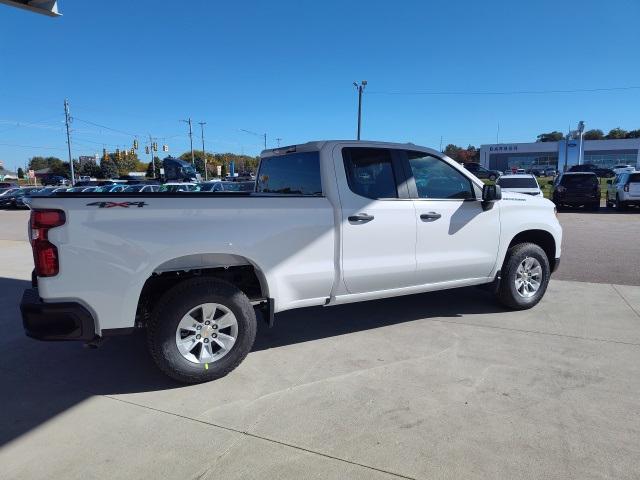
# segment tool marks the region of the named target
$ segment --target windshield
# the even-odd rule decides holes
[[[526,178],[518,177],[514,178],[506,177],[500,177],[496,183],[502,187],[507,188],[538,188],[538,185],[536,181],[533,177]]]

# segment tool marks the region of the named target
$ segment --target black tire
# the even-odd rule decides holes
[[[257,327],[255,312],[247,296],[234,285],[220,280],[207,278],[195,278],[181,282],[166,292],[154,309],[147,328],[147,341],[150,354],[161,371],[179,382],[191,384],[206,382],[225,376],[238,366],[251,350],[255,339]],[[178,324],[184,315],[198,305],[209,302],[223,305],[234,313],[238,326],[238,332],[236,341],[227,354],[214,362],[206,365],[191,362],[182,356],[176,344],[175,337]]]
[[[550,269],[549,260],[541,247],[532,243],[522,243],[512,246],[508,251],[501,272],[501,279],[497,294],[497,298],[502,304],[511,309],[518,310],[522,310],[531,308],[537,304],[541,299],[546,291],[550,277]],[[542,268],[542,274],[541,285],[537,291],[533,296],[526,298],[519,294],[515,286],[516,272],[519,265],[527,257],[533,257],[537,259]]]
[[[593,202],[591,205],[591,210],[594,211],[599,211],[600,207],[600,203],[599,201],[597,202]]]
[[[616,195],[616,210],[619,211],[625,211],[626,209],[626,205],[623,203],[625,202],[621,202],[618,195]]]
[[[497,175],[492,174],[490,175],[489,175],[488,179],[491,181],[495,181],[497,177],[495,176]]]

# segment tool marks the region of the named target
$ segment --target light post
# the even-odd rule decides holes
[[[357,140],[360,140],[361,134],[361,122],[362,100],[362,94],[367,84],[367,80],[362,80],[359,85],[357,82],[353,82],[353,85],[357,88],[358,92],[358,107],[357,128]]]
[[[206,125],[206,122],[198,122],[201,127],[201,135],[202,143],[203,159],[205,175],[205,181],[208,181],[207,162],[205,149],[204,134],[204,125]]]

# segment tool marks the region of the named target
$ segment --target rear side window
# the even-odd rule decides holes
[[[629,175],[629,183],[640,183],[640,173],[634,173]]]
[[[260,164],[256,185],[256,192],[263,193],[289,194],[318,196],[322,195],[319,152],[301,152],[262,158]]]
[[[579,187],[598,186],[598,180],[595,175],[564,175],[561,180],[560,185],[567,187]]]
[[[342,149],[343,159],[349,187],[351,191],[361,196],[372,199],[397,198],[398,196],[391,155],[389,149],[348,147]]]
[[[500,177],[496,183],[502,187],[507,188],[537,188],[538,184],[534,178],[510,178],[507,176],[505,177]]]

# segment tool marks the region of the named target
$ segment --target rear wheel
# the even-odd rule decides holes
[[[600,207],[600,203],[598,200],[597,202],[593,202],[591,205],[591,210],[596,211],[598,211]]]
[[[538,303],[546,291],[550,276],[550,270],[549,261],[543,249],[538,245],[531,243],[523,243],[514,246],[509,249],[502,268],[500,285],[497,294],[499,301],[508,308],[519,310],[531,308]]]
[[[148,326],[148,348],[155,362],[164,373],[175,380],[185,383],[200,383],[223,377],[237,367],[250,351],[256,335],[256,321],[254,309],[245,294],[233,285],[216,279],[197,278],[184,281],[169,290],[155,308]]]

